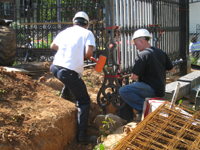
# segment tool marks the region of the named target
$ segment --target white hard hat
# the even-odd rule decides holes
[[[146,29],[139,29],[135,31],[133,36],[132,39],[133,40],[137,38],[144,37],[152,38],[148,30]]]
[[[76,18],[84,18],[87,22],[88,24],[89,22],[89,18],[87,14],[83,11],[79,11],[81,12],[77,12],[74,17],[73,19],[73,23],[74,22]]]

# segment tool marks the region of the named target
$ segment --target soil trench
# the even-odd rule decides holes
[[[44,71],[39,74],[29,76],[27,75],[16,72],[8,72],[2,67],[0,67],[0,139],[0,150],[28,150],[26,149],[34,150],[77,150],[81,149],[88,150],[93,149],[95,145],[81,145],[76,142],[77,116],[77,110],[75,102],[63,99],[59,97],[60,92],[63,86],[63,84],[52,75],[49,71]],[[97,102],[97,95],[104,80],[104,73],[96,72],[93,67],[90,67],[85,69],[82,78],[87,87],[91,100],[88,124],[88,134],[100,136],[102,134],[98,129],[94,127],[94,120],[96,116],[104,113]],[[107,113],[111,113],[115,114],[116,110],[111,104],[107,109]],[[48,70],[50,65],[51,64],[43,64]],[[35,65],[34,68],[36,70]]]
[[[23,150],[27,149],[38,150],[50,150],[87,149],[93,149],[94,145],[86,145],[86,146],[76,143],[77,117],[77,110],[75,102],[63,99],[59,97],[60,92],[63,86],[63,84],[52,75],[49,71],[41,73],[40,75],[30,76],[16,72],[8,72],[2,67],[0,67],[0,142],[0,150],[10,150],[17,149]],[[93,127],[93,121],[98,114],[102,114],[102,110],[97,103],[97,94],[104,79],[104,74],[94,71],[93,67],[86,68],[82,77],[87,87],[91,99],[90,114],[88,122],[88,134],[91,134],[99,136],[101,135],[100,130]],[[115,109],[112,107],[108,108],[108,112],[115,112]]]

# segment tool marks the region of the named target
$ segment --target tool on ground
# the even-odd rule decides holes
[[[179,92],[180,87],[180,83],[178,82],[175,90],[173,95],[170,107],[170,109],[174,108],[175,103]]]
[[[107,57],[106,57],[102,55],[100,55],[97,61],[94,57],[90,57],[91,60],[95,62],[96,62],[95,71],[100,72],[101,72],[101,71],[103,68],[106,62]]]

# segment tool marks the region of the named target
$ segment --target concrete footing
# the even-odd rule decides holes
[[[193,92],[197,90],[193,89],[195,87],[199,85],[200,83],[200,71],[195,71],[193,72],[192,72],[188,74],[177,79],[178,80],[167,84],[166,83],[165,96],[163,98],[167,100],[171,100],[175,90],[177,84],[179,81],[180,85],[179,94],[178,93],[177,100],[178,100],[185,96],[190,95],[190,97],[194,97],[196,96],[196,92]]]
[[[179,81],[186,82],[190,83],[190,90],[192,90],[192,88],[196,87],[200,82],[200,71],[195,71],[193,72],[192,72],[186,75],[181,77],[178,79],[176,80]]]
[[[190,83],[186,82],[178,81],[173,81],[175,82],[172,82],[166,85],[165,94],[165,96],[163,98],[166,100],[171,100],[173,96],[175,89],[178,83],[178,82],[180,83],[180,87],[179,92],[177,96],[177,100],[182,98],[184,96],[188,95],[190,92]]]

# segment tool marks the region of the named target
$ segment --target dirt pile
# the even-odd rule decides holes
[[[8,150],[9,149],[46,149],[67,149],[93,149],[92,145],[88,145],[85,147],[76,143],[75,138],[76,129],[77,121],[76,123],[77,112],[75,103],[63,99],[59,97],[60,90],[62,89],[62,83],[55,79],[50,72],[45,72],[41,75],[33,76],[24,75],[20,73],[12,72],[8,72],[2,67],[0,67],[0,141],[0,149]],[[93,68],[86,68],[82,77],[88,89],[88,92],[91,98],[91,105],[88,132],[92,134],[100,135],[99,130],[93,128],[93,121],[98,114],[102,114],[102,110],[97,103],[96,98],[104,78],[102,73],[95,72]]]

